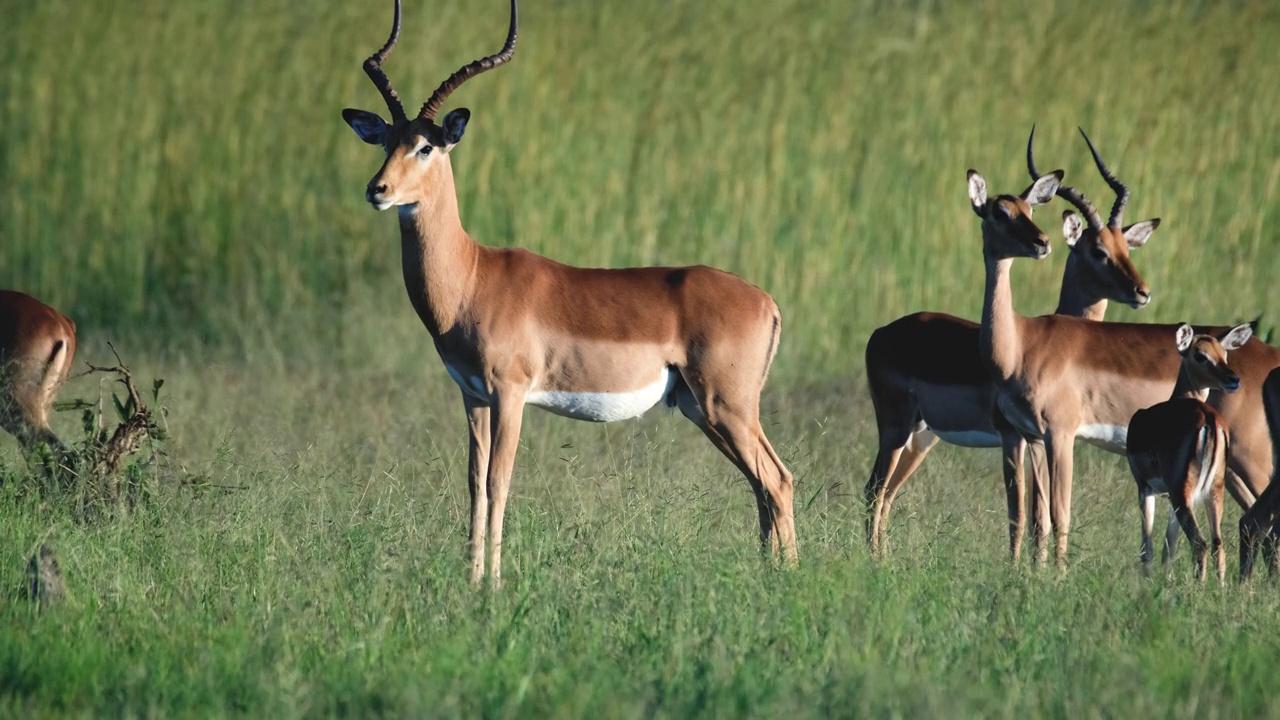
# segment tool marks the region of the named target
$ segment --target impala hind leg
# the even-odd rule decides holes
[[[1155,514],[1155,495],[1144,486],[1139,486],[1139,507],[1141,519],[1142,535],[1141,560],[1142,570],[1145,576],[1150,576],[1154,555],[1153,538],[1152,540]]]
[[[883,490],[879,506],[877,527],[878,533],[876,540],[882,551],[886,543],[885,537],[893,504],[901,489],[917,470],[929,452],[938,443],[939,437],[920,422],[898,455],[896,462],[890,471],[889,479]]]
[[[1211,548],[1211,552],[1214,558],[1216,571],[1220,586],[1225,583],[1226,561],[1221,526],[1221,522],[1224,510],[1224,490],[1222,482],[1217,482],[1211,489],[1205,500],[1206,513],[1209,525]]]
[[[1195,576],[1198,581],[1203,582],[1206,576],[1206,561],[1209,547],[1199,528],[1196,518],[1190,507],[1183,505],[1175,507],[1175,513],[1193,549],[1195,568]]]
[[[1182,533],[1182,529],[1176,513],[1175,509],[1171,507],[1169,516],[1165,532],[1165,540],[1162,552],[1162,563],[1166,571],[1172,567],[1179,538]]]
[[[471,511],[468,547],[471,555],[470,583],[477,587],[483,579],[485,567],[484,559],[489,509],[488,480],[490,443],[490,410],[488,406],[479,404],[463,392],[463,398],[468,421],[469,438],[468,457],[468,482],[471,504]]]
[[[756,497],[759,517],[761,542],[775,553],[780,552],[789,563],[798,559],[793,510],[793,478],[769,442],[759,422],[758,401],[750,398],[733,400],[702,387],[694,387],[684,375],[684,382],[676,390],[676,403],[683,413],[701,428],[714,445],[745,475]]]

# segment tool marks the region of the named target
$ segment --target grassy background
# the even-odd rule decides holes
[[[746,484],[679,418],[595,426],[529,413],[508,524],[506,589],[488,596],[465,587],[465,434],[457,396],[403,294],[393,219],[370,211],[361,196],[380,159],[338,117],[343,106],[385,111],[359,64],[386,36],[390,2],[46,2],[4,4],[0,40],[0,286],[32,291],[79,322],[83,358],[105,363],[111,337],[140,374],[166,377],[174,462],[203,480],[165,493],[138,517],[104,526],[76,526],[63,509],[12,495],[0,500],[0,588],[20,585],[21,559],[44,536],[60,548],[74,599],[63,610],[38,617],[18,602],[0,605],[0,705],[17,712],[476,715],[898,714],[1243,716],[1273,713],[1276,595],[1267,588],[1193,589],[1185,560],[1174,580],[1145,582],[1135,576],[1138,529],[1130,478],[1121,459],[1082,449],[1071,573],[1064,578],[1009,569],[1004,561],[1003,500],[991,452],[939,449],[897,507],[891,559],[872,565],[862,548],[859,492],[873,455],[874,428],[862,378],[862,346],[873,327],[922,307],[976,316],[982,283],[977,221],[965,205],[964,170],[979,168],[995,192],[1022,190],[1025,133],[1038,122],[1038,157],[1105,208],[1111,201],[1074,129],[1083,125],[1134,192],[1128,216],[1166,221],[1136,259],[1157,299],[1140,314],[1116,307],[1113,319],[1224,321],[1280,312],[1280,256],[1272,224],[1280,193],[1280,57],[1273,50],[1280,10],[1272,3],[980,3],[785,1],[526,3],[517,60],[451,97],[474,114],[454,161],[465,226],[483,243],[523,246],[580,265],[714,263],[773,292],[786,316],[783,343],[764,402],[770,434],[797,476],[803,567],[792,573],[760,572]],[[411,109],[451,70],[502,42],[504,6],[408,2],[403,37],[386,68]],[[1017,306],[1028,314],[1053,308],[1062,253],[1016,269]],[[77,379],[62,395],[94,395],[94,380]],[[2,440],[3,463],[20,464],[13,442]],[[1039,216],[1055,237],[1058,205]]]

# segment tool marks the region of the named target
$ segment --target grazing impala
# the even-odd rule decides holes
[[[384,147],[386,160],[367,185],[366,198],[378,210],[398,206],[404,277],[411,303],[430,334],[447,371],[460,388],[469,426],[469,459],[471,580],[479,584],[485,573],[485,540],[489,542],[489,574],[494,585],[500,583],[503,518],[526,403],[568,417],[599,422],[636,417],[658,402],[681,409],[747,477],[756,497],[761,541],[794,562],[797,550],[793,521],[793,480],[767,439],[759,421],[759,397],[779,342],[781,313],[768,294],[732,274],[704,266],[670,268],[590,269],[567,266],[522,249],[495,249],[473,242],[461,225],[449,152],[462,137],[470,111],[454,109],[437,124],[435,118],[447,97],[465,81],[512,59],[517,38],[517,7],[513,0],[507,42],[499,52],[464,66],[439,86],[414,118],[408,118],[381,65],[397,42],[402,8],[396,0],[394,25],[387,43],[363,66],[392,113],[390,124],[371,112],[347,109],[342,114],[363,141]]]
[[[73,363],[76,347],[75,324],[63,314],[28,295],[16,291],[0,290],[0,427],[16,437],[26,453],[30,453],[41,444],[47,444],[60,461],[65,461],[67,449],[49,427],[49,413],[58,389],[65,380]]]
[[[1207,546],[1195,516],[1193,507],[1202,503],[1206,508],[1218,579],[1225,580],[1225,561],[1221,532],[1229,428],[1221,414],[1206,402],[1211,393],[1232,393],[1239,389],[1240,377],[1228,366],[1228,353],[1242,347],[1253,333],[1250,324],[1239,325],[1218,338],[1207,334],[1196,335],[1190,325],[1181,324],[1173,339],[1182,359],[1171,399],[1136,412],[1128,425],[1127,450],[1129,465],[1137,484],[1142,522],[1142,561],[1144,572],[1149,575],[1153,558],[1152,534],[1156,494],[1167,494],[1178,522],[1193,546],[1196,578],[1205,580]],[[1170,562],[1173,536],[1166,539],[1165,562]]]
[[[979,324],[942,313],[924,312],[906,316],[876,330],[870,337],[865,353],[868,384],[876,415],[880,446],[866,490],[868,506],[868,538],[873,554],[881,551],[893,499],[939,439],[964,447],[1001,447],[1004,422],[995,408],[996,389],[979,351]],[[1063,230],[1069,249],[1056,313],[1101,321],[1110,298],[1125,299],[1140,280],[1129,259],[1129,249],[1143,246],[1160,223],[1158,217],[1126,227],[1121,238],[1090,224],[1087,229],[1077,214],[1066,210]],[[1017,433],[1007,436],[1012,444],[1004,465],[1009,511],[1010,552],[1014,561],[1018,560],[1025,523],[1021,471],[1024,442]],[[1091,216],[1087,199],[1075,189],[1061,185],[1056,193]],[[1033,181],[1039,178],[1033,159],[1034,126],[1028,142],[1028,164]],[[1032,444],[1033,466],[1043,473],[1043,446]]]
[[[997,388],[997,405],[1005,419],[1026,438],[1043,438],[1048,456],[1049,512],[1056,537],[1058,562],[1065,563],[1070,519],[1074,440],[1078,437],[1115,453],[1125,452],[1128,421],[1137,410],[1169,398],[1182,359],[1169,339],[1177,326],[1102,322],[1055,315],[1028,318],[1014,312],[1009,274],[1012,258],[995,256],[985,250],[987,273],[980,343]],[[1240,392],[1212,397],[1211,402],[1223,414],[1231,428],[1227,489],[1243,507],[1248,507],[1270,480],[1271,444],[1263,419],[1259,389],[1266,372],[1280,364],[1280,352],[1253,338],[1232,355],[1232,365],[1243,381]],[[1128,189],[1108,171],[1090,142],[1089,146],[1102,173],[1118,196],[1105,227],[1095,211],[1085,213],[1090,225],[1119,236]],[[1047,554],[1046,523],[1037,522],[1037,560],[1043,561]],[[1145,284],[1135,284],[1128,302],[1136,308],[1150,299]],[[1196,328],[1196,333],[1218,335],[1230,328]],[[1033,493],[1037,498],[1047,495],[1039,486]]]

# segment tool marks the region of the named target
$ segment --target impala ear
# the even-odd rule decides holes
[[[975,213],[981,217],[986,217],[986,207],[988,199],[985,180],[976,170],[970,169],[968,172],[968,188],[970,200]]]
[[[1253,333],[1252,323],[1244,323],[1233,328],[1220,339],[1222,345],[1225,350],[1232,351],[1241,347],[1249,340]]]
[[[1190,348],[1192,340],[1194,336],[1194,330],[1189,324],[1183,323],[1176,328],[1176,345],[1179,353],[1184,353]]]
[[[1084,229],[1084,224],[1080,216],[1070,209],[1063,212],[1063,232],[1065,240],[1069,247],[1074,247],[1081,237]]]
[[[1159,226],[1161,222],[1159,218],[1155,218],[1128,225],[1123,230],[1124,237],[1127,241],[1130,248],[1135,249],[1143,246],[1149,239],[1153,233]]]
[[[441,126],[446,149],[447,150],[460,141],[463,135],[470,116],[469,110],[465,108],[459,108],[448,113],[443,120]]]
[[[1034,206],[1046,204],[1054,197],[1063,178],[1064,171],[1059,169],[1038,178],[1020,195],[1029,205]]]
[[[367,143],[377,145],[384,145],[388,128],[387,123],[377,114],[363,110],[348,108],[342,111],[343,118],[353,129],[361,139]]]

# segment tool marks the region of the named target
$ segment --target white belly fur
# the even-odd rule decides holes
[[[636,390],[621,392],[594,392],[588,391],[536,390],[529,393],[526,400],[527,404],[536,406],[556,414],[576,419],[598,422],[608,422],[637,417],[659,402],[671,391],[677,377],[670,367],[663,367],[657,379],[652,383]]]
[[[1126,453],[1127,437],[1127,427],[1123,426],[1100,424],[1088,424],[1079,426],[1076,437],[1096,446],[1113,453],[1122,454]]]

